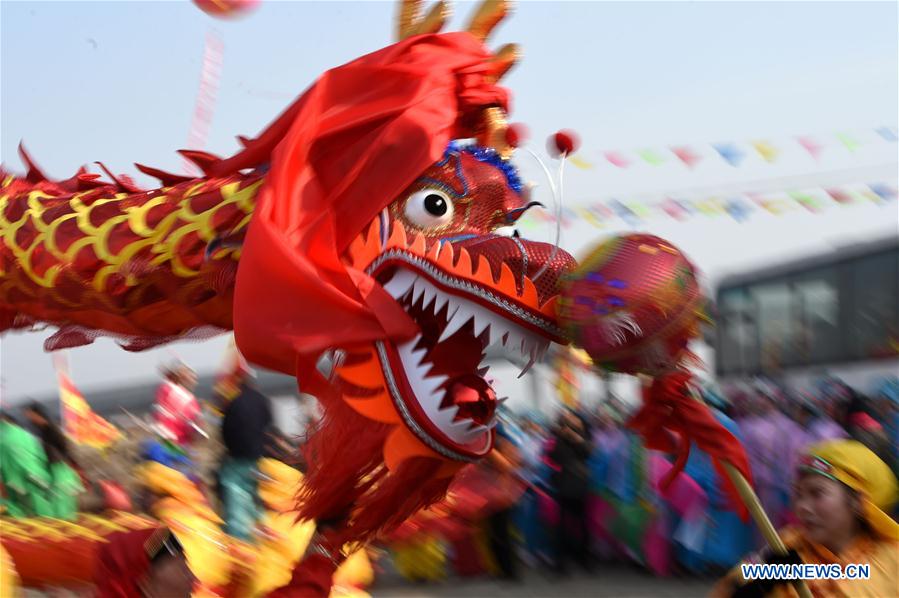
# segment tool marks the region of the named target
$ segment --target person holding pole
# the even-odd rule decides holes
[[[800,462],[792,503],[799,523],[782,531],[781,538],[788,551],[788,555],[777,555],[768,550],[752,556],[735,568],[715,586],[711,595],[715,598],[754,598],[766,596],[784,597],[797,595],[786,575],[764,579],[746,579],[750,564],[823,565],[838,565],[843,577],[838,579],[834,568],[827,571],[827,578],[805,580],[809,589],[815,597],[878,598],[897,595],[899,587],[899,525],[887,514],[899,497],[899,486],[888,466],[866,447],[854,440],[834,440],[812,446]]]

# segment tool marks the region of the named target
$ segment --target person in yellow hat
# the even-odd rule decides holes
[[[868,448],[855,440],[834,440],[811,446],[802,460],[793,496],[793,510],[800,523],[781,532],[781,536],[790,552],[789,557],[782,557],[766,552],[746,562],[826,564],[840,564],[845,572],[847,564],[869,564],[870,579],[831,579],[807,580],[806,584],[816,598],[826,597],[881,598],[899,596],[899,524],[887,514],[899,498],[899,483],[889,467]],[[712,596],[743,598],[767,596],[797,596],[795,589],[785,580],[744,580],[739,565],[713,588]]]

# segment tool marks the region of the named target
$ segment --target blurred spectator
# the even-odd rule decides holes
[[[184,364],[180,362],[163,369],[164,380],[157,390],[156,399],[154,406],[154,417],[157,430],[163,438],[180,447],[185,447],[192,441],[197,431],[201,413],[200,405],[192,392],[196,385],[197,379],[195,372]]]
[[[587,500],[590,488],[589,473],[587,462],[590,455],[590,436],[583,418],[574,412],[563,408],[554,435],[554,444],[548,456],[554,470],[551,481],[552,488],[560,509],[560,516],[556,535],[557,539],[556,566],[558,572],[565,572],[570,562],[574,559],[587,569],[591,566],[588,537]]]
[[[492,469],[495,486],[502,491],[504,496],[502,501],[488,518],[487,522],[491,547],[503,578],[509,580],[517,580],[519,576],[511,527],[514,508],[524,492],[525,484],[520,476],[521,460],[519,452],[508,431],[509,424],[499,424],[495,448],[486,459],[487,466]]]
[[[0,479],[3,485],[6,514],[13,517],[52,516],[53,512],[48,497],[48,490],[51,482],[46,455],[38,439],[24,428],[8,412],[1,412],[0,417]]]
[[[68,441],[64,434],[51,419],[43,406],[35,402],[25,408],[24,413],[37,432],[46,455],[50,485],[47,497],[50,502],[51,516],[59,519],[72,520],[76,517],[78,506],[78,495],[85,491],[80,475],[76,471],[77,465],[70,451]]]
[[[868,414],[864,412],[860,411],[853,414],[850,421],[850,433],[851,437],[863,444],[886,463],[889,463],[890,457],[890,452],[889,441],[884,431],[883,426]]]
[[[241,384],[239,393],[225,408],[221,426],[221,434],[226,453],[219,472],[219,485],[225,513],[226,533],[248,541],[252,536],[253,529],[261,513],[257,498],[257,460],[264,456],[268,430],[272,422],[272,414],[269,400],[255,388],[249,378],[245,378]]]

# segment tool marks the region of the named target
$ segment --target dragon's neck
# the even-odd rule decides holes
[[[88,343],[96,329],[140,340],[140,349],[173,336],[231,328],[231,302],[241,244],[255,205],[255,197],[265,180],[261,174],[237,175],[221,178],[196,179],[146,192],[122,192],[120,186],[103,184],[73,193],[60,184],[42,182],[33,184],[24,179],[5,176],[0,184],[0,329],[27,328],[43,323],[61,327],[56,336],[69,335],[74,344]]]

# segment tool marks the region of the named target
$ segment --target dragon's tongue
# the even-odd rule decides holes
[[[497,404],[495,392],[487,382],[479,376],[470,373],[454,377],[447,384],[447,392],[443,405],[453,404],[458,407],[456,419],[472,419],[476,424],[486,425],[493,417]]]

